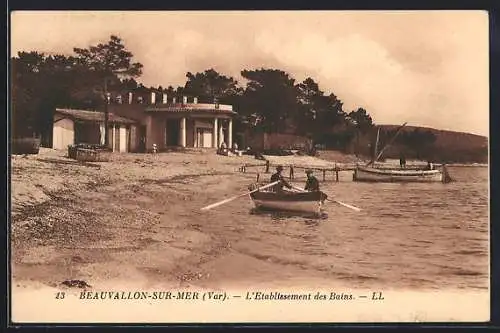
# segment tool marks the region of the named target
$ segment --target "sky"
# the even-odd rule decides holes
[[[212,67],[223,75],[232,76],[244,86],[240,73],[242,69],[274,68],[286,71],[299,82],[310,76],[318,83],[322,91],[335,94],[343,101],[346,112],[362,107],[368,111],[376,124],[400,124],[408,121],[408,125],[460,131],[489,136],[489,99],[488,16],[486,11],[463,11],[201,11],[79,12],[75,11],[13,12],[11,19],[11,55],[16,56],[18,51],[35,51],[60,54],[71,54],[74,46],[82,48],[108,41],[111,34],[119,36],[134,55],[134,61],[144,64],[143,75],[137,80],[147,86],[177,86],[186,84],[186,72],[201,72]]]

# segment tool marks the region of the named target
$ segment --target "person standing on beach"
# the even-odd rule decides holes
[[[270,183],[274,182],[279,181],[279,183],[273,186],[273,191],[276,192],[283,192],[283,186],[287,187],[288,189],[292,189],[292,186],[286,181],[282,175],[283,167],[280,165],[276,167],[276,173],[275,173],[271,176]]]
[[[402,169],[406,167],[406,159],[404,155],[402,154],[401,153],[400,160],[400,166]]]
[[[307,178],[305,186],[305,190],[312,192],[319,192],[320,190],[319,186],[319,182],[317,178],[313,175],[313,171],[311,169],[307,169],[306,172]]]

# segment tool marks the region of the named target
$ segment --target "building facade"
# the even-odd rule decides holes
[[[59,108],[54,111],[52,141],[52,147],[55,149],[67,149],[69,145],[80,143],[105,145],[104,120],[104,113],[92,111]],[[134,134],[136,132],[138,125],[136,121],[115,115],[116,114],[110,113],[108,122],[109,140],[109,147],[115,152],[128,152],[137,150],[137,140]]]
[[[198,98],[185,96],[180,97],[174,96],[170,97],[165,94],[159,95],[152,91],[146,99],[144,95],[135,96],[130,91],[126,97],[116,96],[108,100],[109,122],[109,133],[110,148],[118,152],[144,152],[151,151],[154,144],[160,151],[175,147],[214,148],[220,147],[223,141],[230,148],[233,143],[233,118],[236,114],[231,105],[212,103],[198,103]],[[65,149],[69,144],[78,143],[99,143],[104,144],[104,114],[100,112],[62,109],[56,109],[54,120],[53,147],[59,149]],[[75,131],[77,122],[85,123],[86,130]]]

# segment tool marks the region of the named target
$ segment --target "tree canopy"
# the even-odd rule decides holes
[[[53,111],[56,107],[72,107],[107,111],[107,100],[109,94],[121,94],[131,91],[139,93],[163,92],[171,96],[185,95],[197,96],[201,102],[231,104],[238,115],[235,122],[235,129],[239,131],[252,130],[271,132],[283,132],[309,136],[317,143],[329,145],[335,143],[345,145],[352,137],[351,132],[356,131],[362,134],[366,133],[373,124],[371,117],[366,110],[361,108],[350,112],[344,110],[342,101],[332,92],[325,92],[313,78],[309,77],[299,83],[290,74],[282,70],[270,68],[244,69],[240,73],[245,82],[243,86],[236,79],[210,68],[200,72],[187,72],[185,85],[148,87],[135,80],[142,74],[143,64],[133,61],[133,55],[125,46],[119,37],[112,35],[107,42],[82,48],[75,47],[72,55],[47,55],[37,52],[20,52],[17,56],[12,58],[12,103],[14,133],[21,136],[36,133],[48,138],[44,144],[49,144],[51,134]]]
[[[109,40],[106,44],[100,43],[94,46],[90,46],[87,48],[74,48],[75,57],[76,61],[74,65],[77,70],[81,69],[87,73],[87,77],[91,86],[93,86],[93,91],[101,95],[104,102],[105,122],[105,143],[108,144],[109,140],[108,125],[108,110],[107,106],[109,97],[108,82],[115,87],[121,84],[120,78],[130,78],[139,77],[142,73],[143,64],[137,62],[132,63],[133,54],[126,49],[119,37],[111,35]]]
[[[239,84],[234,78],[225,76],[218,73],[218,72],[211,68],[201,73],[194,74],[190,72],[186,73],[187,80],[183,92],[187,94],[198,96],[202,100],[211,103],[215,101],[222,103],[228,103],[236,96],[240,95],[243,89],[237,85]]]

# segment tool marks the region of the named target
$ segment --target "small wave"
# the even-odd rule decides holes
[[[381,217],[398,218],[405,218],[406,216],[405,214],[399,213],[393,212],[395,213],[381,213],[376,217]]]
[[[474,271],[469,269],[459,268],[442,265],[437,265],[442,269],[440,274],[444,275],[469,276],[485,276],[484,272]]]
[[[440,227],[443,229],[461,229],[463,228],[459,225],[445,225]]]
[[[457,251],[453,252],[456,254],[465,255],[476,255],[474,254],[482,255],[486,255],[486,253],[482,250],[459,250],[461,251]]]
[[[422,287],[422,285],[424,285],[435,284],[435,280],[421,277],[412,277],[414,278],[410,278],[408,282],[411,286],[417,287]]]
[[[373,281],[377,280],[381,280],[380,278],[363,274],[358,274],[338,273],[334,273],[334,275],[340,279],[349,279],[360,280],[364,281],[369,280]]]
[[[311,220],[311,219],[315,220],[326,219],[329,217],[326,213],[321,213],[320,215],[308,213],[292,212],[286,212],[276,211],[260,208],[253,208],[249,211],[251,215],[264,216],[270,217],[274,220],[279,221],[300,218]]]
[[[365,225],[360,225],[359,228],[361,230],[381,230],[381,229],[375,226]]]
[[[305,224],[310,227],[316,227],[320,225],[318,224],[320,224],[318,220],[313,220],[309,219],[305,221]]]
[[[463,269],[459,269],[454,271],[454,274],[460,276],[484,276],[485,274],[481,272],[469,270]]]
[[[414,240],[415,242],[420,243],[429,244],[433,244],[434,242],[426,240]]]

